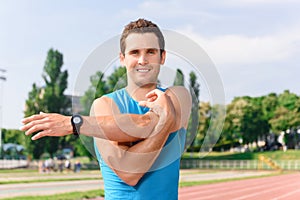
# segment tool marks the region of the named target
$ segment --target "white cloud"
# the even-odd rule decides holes
[[[143,17],[159,21],[159,25],[162,25],[163,21],[167,21],[170,24],[174,23],[175,24],[182,20],[186,22],[190,21],[203,21],[209,19],[217,19],[221,17],[214,13],[207,12],[205,8],[208,5],[204,5],[199,1],[192,1],[188,3],[184,1],[177,0],[168,0],[164,1],[141,1],[141,3],[136,5],[136,8],[125,8],[118,13],[123,18],[129,18],[133,20],[138,17]],[[172,19],[172,21],[169,20]]]
[[[294,56],[299,48],[300,38],[300,29],[290,29],[287,31],[271,35],[260,36],[256,36],[234,35],[223,35],[211,37],[205,37],[198,33],[194,31],[190,27],[178,31],[186,35],[197,42],[201,46],[206,50],[209,56],[218,64],[248,64],[270,62],[275,62],[285,60]]]
[[[243,5],[244,6],[249,6],[254,5],[252,6],[259,5],[264,5],[269,4],[267,5],[276,4],[282,4],[295,3],[299,3],[299,1],[297,0],[284,0],[286,1],[280,0],[227,0],[222,3],[224,3],[228,5],[232,5],[239,6]]]

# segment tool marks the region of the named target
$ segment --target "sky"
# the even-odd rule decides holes
[[[146,18],[158,24],[162,29],[175,31],[188,37],[200,46],[205,51],[212,61],[223,83],[226,102],[229,103],[234,97],[247,95],[253,97],[266,95],[272,92],[279,94],[288,89],[292,92],[300,95],[299,77],[300,73],[300,1],[296,0],[221,0],[217,1],[201,0],[186,1],[182,0],[148,1],[135,0],[129,1],[111,1],[92,0],[86,1],[66,0],[62,1],[54,0],[0,0],[0,69],[6,69],[5,73],[0,72],[0,76],[5,76],[7,80],[0,83],[0,127],[11,129],[18,129],[21,125],[21,120],[24,115],[24,105],[33,83],[43,86],[42,74],[47,52],[50,48],[60,51],[64,57],[64,63],[63,70],[68,70],[69,76],[68,80],[69,86],[66,93],[71,94],[82,65],[85,60],[95,48],[111,38],[121,33],[124,25],[139,18]]]

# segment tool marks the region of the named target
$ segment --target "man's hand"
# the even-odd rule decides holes
[[[23,119],[22,122],[25,125],[20,128],[20,130],[25,131],[25,135],[30,135],[36,132],[39,132],[30,139],[35,140],[36,140],[41,138],[45,136],[63,136],[67,135],[72,134],[73,130],[72,126],[70,122],[71,118],[70,116],[66,116],[59,114],[53,113],[47,114],[49,113],[40,113]]]
[[[141,106],[148,107],[148,108],[159,116],[159,121],[156,127],[157,131],[156,129],[155,134],[161,130],[162,126],[172,126],[175,124],[176,120],[176,114],[174,106],[170,98],[166,93],[161,91],[157,89],[155,89],[148,93],[146,96],[148,99],[148,101],[140,101],[139,104]]]

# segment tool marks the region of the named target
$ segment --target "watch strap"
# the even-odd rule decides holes
[[[73,115],[71,119],[71,123],[73,128],[73,133],[75,136],[79,136],[80,132],[80,128],[83,122],[83,121],[82,117],[78,114],[74,114],[76,115]],[[77,120],[78,118],[79,120],[78,122]],[[76,120],[74,120],[75,118]]]

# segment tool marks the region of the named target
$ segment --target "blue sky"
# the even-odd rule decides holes
[[[47,51],[51,48],[59,50],[64,56],[64,67],[69,73],[69,87],[66,93],[71,93],[76,78],[84,61],[92,50],[102,43],[114,36],[120,34],[125,24],[141,17],[149,19],[156,23],[163,29],[172,30],[184,34],[199,44],[207,53],[214,63],[222,79],[226,96],[226,102],[230,102],[235,96],[261,96],[272,92],[279,93],[286,89],[300,95],[300,86],[299,81],[300,69],[299,65],[300,61],[300,2],[296,0],[230,0],[210,1],[206,0],[182,1],[177,0],[155,1],[117,1],[113,3],[108,1],[94,1],[48,0],[42,1],[34,0],[0,0],[0,68],[6,69],[7,82],[0,81],[2,105],[2,128],[19,128],[23,113],[25,101],[33,83],[44,84],[41,77]]]

